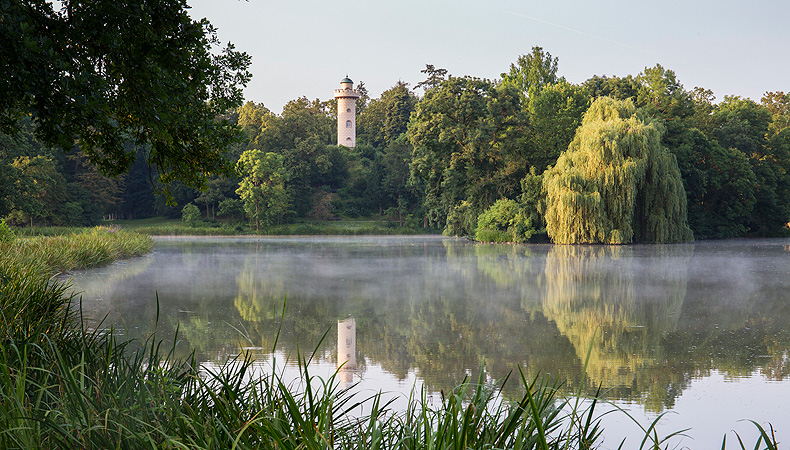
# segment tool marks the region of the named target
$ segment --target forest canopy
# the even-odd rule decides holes
[[[152,74],[144,71],[127,78],[113,74],[133,67],[152,50],[141,40],[131,39],[128,59],[110,43],[124,42],[126,31],[119,24],[97,48],[58,49],[58,42],[19,34],[43,19],[76,36],[88,36],[88,22],[113,11],[109,4],[65,2],[63,11],[53,11],[50,3],[29,1],[2,9],[4,16],[17,15],[1,27],[11,41],[27,45],[17,54],[4,45],[4,56],[13,57],[5,72],[40,66],[40,74],[4,78],[0,167],[0,216],[15,224],[94,224],[103,218],[184,217],[181,209],[190,204],[190,222],[200,215],[204,223],[229,222],[253,231],[280,223],[348,218],[382,219],[394,226],[490,240],[623,243],[634,242],[667,242],[752,235],[771,236],[790,232],[790,94],[769,91],[759,102],[735,96],[716,97],[706,88],[686,89],[673,71],[657,64],[633,76],[592,76],[581,84],[571,83],[560,75],[559,59],[537,46],[517,58],[497,81],[454,74],[428,63],[414,88],[400,81],[373,99],[362,82],[357,83],[357,147],[336,146],[336,101],[295,97],[278,115],[262,104],[248,101],[237,108],[249,58],[229,48],[224,54],[207,51],[217,40],[208,22],[194,22],[183,12],[183,2],[146,3],[126,20],[140,20],[130,28],[144,34],[154,17],[171,10],[173,17],[163,18],[161,40],[174,47],[173,55],[195,54],[194,66],[173,66],[165,54],[154,54]],[[93,116],[98,127],[108,126],[112,152],[91,144],[78,132],[92,132]],[[178,93],[173,70],[198,71],[183,81],[194,88]],[[60,114],[47,115],[49,103],[76,113],[72,124]],[[131,98],[114,95],[135,82],[135,89],[156,85]],[[162,190],[168,182],[175,207],[154,193]],[[163,104],[144,104],[146,99],[172,92]],[[44,83],[64,83],[64,87],[44,95]],[[98,92],[99,101],[82,101],[84,92]],[[263,178],[246,170],[266,166]],[[68,74],[67,83],[54,76],[56,69]],[[37,45],[54,56],[46,61]],[[176,40],[174,29],[189,31]],[[30,92],[13,98],[5,92]],[[84,68],[85,78],[71,76]]]

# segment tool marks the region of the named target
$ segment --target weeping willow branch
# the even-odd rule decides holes
[[[686,196],[675,157],[661,146],[662,125],[643,115],[630,100],[620,101],[605,97],[596,100],[587,112],[568,150],[561,155],[555,166],[545,172],[543,184],[547,194],[546,219],[548,234],[555,243],[564,244],[593,243],[623,244],[634,242],[680,242],[692,240],[693,236],[687,224]]]

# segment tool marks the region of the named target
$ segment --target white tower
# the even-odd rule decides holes
[[[337,136],[338,138],[338,145],[354,148],[356,144],[356,101],[360,96],[359,91],[353,89],[353,81],[347,77],[341,80],[341,89],[336,89],[334,95],[337,100],[338,114],[337,112],[338,128]]]

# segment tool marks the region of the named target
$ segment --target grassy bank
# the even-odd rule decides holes
[[[14,230],[16,238],[0,243],[0,264],[13,263],[37,266],[44,272],[61,272],[105,265],[118,259],[139,256],[147,253],[153,248],[153,241],[146,235],[122,230],[112,226],[83,229],[61,229],[59,234],[48,228],[41,230],[42,234],[30,237],[24,235],[24,229]]]
[[[528,379],[516,371],[510,380],[488,383],[482,370],[477,378],[469,379],[450,392],[442,392],[438,406],[433,406],[424,392],[415,392],[404,411],[391,411],[383,395],[362,396],[339,386],[334,377],[324,380],[310,375],[309,357],[299,358],[300,382],[291,385],[274,373],[254,377],[254,362],[243,354],[214,371],[203,370],[193,358],[177,359],[172,348],[153,336],[143,342],[118,340],[112,330],[86,330],[72,307],[66,284],[50,277],[52,273],[107,262],[106,254],[127,256],[150,249],[149,237],[101,228],[60,237],[17,238],[0,244],[0,296],[1,304],[0,340],[0,449],[349,449],[455,449],[478,448],[549,449],[586,449],[598,447],[603,437],[595,402],[562,397],[560,386],[545,378]],[[667,448],[667,442],[647,426],[642,442],[625,442],[621,448],[638,449]],[[498,394],[505,383],[518,383],[524,395],[516,401],[506,401]],[[777,448],[767,432],[755,448]],[[366,414],[351,414],[364,403]],[[45,253],[61,255],[50,258]]]
[[[69,289],[69,282],[56,280],[53,275],[67,271],[105,265],[117,260],[146,254],[153,248],[153,242],[149,236],[127,232],[111,227],[99,227],[88,229],[67,229],[60,235],[24,237],[0,223],[3,237],[0,241],[0,337],[4,344],[13,344],[19,339],[40,342],[47,339],[57,342],[74,332],[78,325],[70,308],[71,297],[65,294]]]
[[[305,220],[292,223],[264,227],[259,230],[251,229],[247,222],[205,221],[186,223],[176,219],[155,218],[112,222],[126,229],[149,235],[208,236],[235,235],[389,235],[416,234],[439,234],[438,230],[410,227],[400,227],[395,222],[373,218],[324,221]]]

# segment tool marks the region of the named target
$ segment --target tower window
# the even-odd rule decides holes
[[[351,141],[351,139],[352,138],[348,137],[347,136],[346,141]]]
[[[351,112],[351,109],[349,108],[348,107],[346,111],[349,113]]]
[[[352,126],[352,122],[349,120],[346,121],[346,126],[347,128],[351,128]]]

